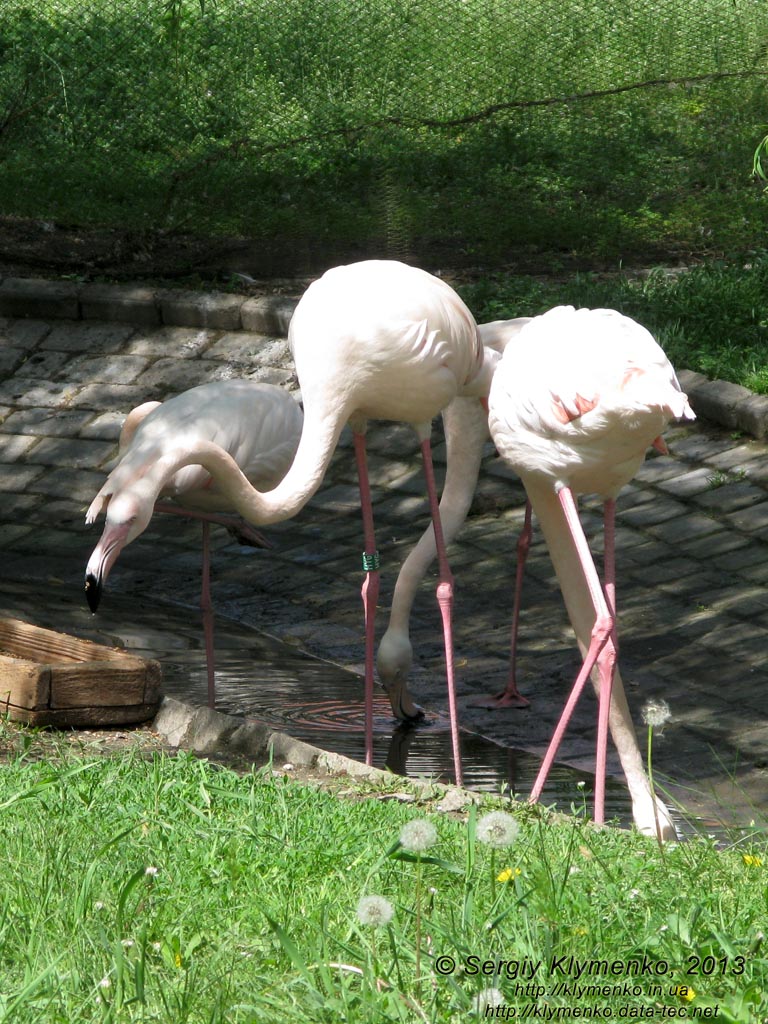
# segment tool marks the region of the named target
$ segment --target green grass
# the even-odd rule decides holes
[[[101,759],[52,750],[33,734],[21,734],[0,774],[0,839],[4,852],[0,912],[0,1021],[16,1024],[102,1022],[308,1022],[464,1021],[482,1018],[473,1008],[483,990],[497,988],[510,1008],[536,1003],[562,1013],[575,1006],[598,1006],[618,1017],[623,1006],[662,1020],[662,1008],[740,1024],[764,1021],[768,1012],[768,962],[762,940],[768,903],[768,848],[755,834],[720,852],[706,837],[667,847],[664,857],[655,842],[630,833],[589,827],[581,817],[554,820],[536,809],[508,804],[521,829],[513,845],[497,850],[482,842],[482,811],[460,818],[436,813],[429,801],[413,804],[367,799],[364,785],[353,801],[298,784],[269,769],[243,776],[187,755],[143,757],[135,753]],[[397,842],[404,822],[428,817],[437,828],[437,843],[411,854]],[[375,928],[357,920],[358,902],[364,895],[382,895],[395,910],[391,923]],[[515,962],[538,963],[545,996],[516,986],[532,979],[515,975]],[[574,995],[574,983],[600,986]],[[577,962],[588,965],[579,982]]]
[[[538,314],[559,303],[592,308],[615,308],[639,321],[653,333],[675,366],[696,370],[712,378],[729,380],[762,394],[768,394],[768,255],[757,252],[747,264],[712,261],[679,273],[657,270],[642,278],[635,275],[578,275],[564,279],[540,279],[510,275],[489,275],[477,283],[459,289],[479,322]]]
[[[638,253],[742,251],[766,235],[768,206],[759,184],[750,178],[755,148],[765,134],[765,46],[768,12],[760,0],[686,0],[667,4],[660,19],[656,0],[635,0],[631,5],[475,0],[420,2],[277,0],[5,0],[0,37],[0,212],[73,224],[123,227],[139,233],[182,229],[204,235],[239,234],[293,250],[296,261],[359,252],[438,254],[441,260],[490,265],[532,251],[612,260]],[[600,93],[658,80],[675,82],[606,95]],[[524,105],[577,94],[582,98],[537,106]]]

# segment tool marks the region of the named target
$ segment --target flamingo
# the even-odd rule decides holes
[[[412,425],[419,437],[440,564],[438,599],[443,620],[454,760],[459,784],[461,773],[458,724],[456,713],[451,622],[453,583],[442,537],[430,445],[431,420],[456,396],[487,396],[494,362],[486,356],[473,315],[451,287],[427,272],[395,261],[370,260],[331,269],[307,288],[292,317],[288,333],[304,404],[304,425],[294,461],[282,481],[266,494],[253,487],[228,452],[206,440],[193,446],[181,443],[163,459],[165,470],[175,472],[186,465],[203,465],[239,514],[255,525],[264,525],[293,516],[319,489],[344,425],[352,426],[364,524],[363,595],[365,622],[365,757],[372,762],[372,732],[374,615],[378,592],[379,574],[364,439],[369,419],[395,420]]]
[[[489,424],[492,437],[502,457],[519,473],[546,540],[563,596],[584,660],[533,787],[531,801],[538,800],[575,705],[593,668],[599,703],[594,820],[603,823],[607,737],[609,726],[630,790],[634,819],[640,831],[672,839],[676,833],[667,809],[655,798],[643,766],[617,665],[614,528],[616,495],[637,471],[650,445],[664,446],[659,436],[670,420],[696,418],[663,351],[644,327],[616,311],[579,309],[563,305],[533,319],[520,333],[516,344],[507,347],[496,370],[489,396]],[[574,494],[595,493],[604,498],[605,588],[601,584],[581,525]]]
[[[105,582],[122,549],[144,532],[156,510],[202,520],[203,537],[202,608],[205,633],[209,706],[215,706],[212,604],[210,594],[210,522],[223,524],[243,543],[268,547],[264,537],[235,517],[215,514],[232,506],[217,482],[203,467],[191,464],[178,469],[170,465],[180,445],[191,451],[201,442],[216,445],[231,456],[250,482],[265,488],[273,487],[284,475],[294,455],[301,431],[302,411],[290,394],[275,386],[247,380],[231,380],[200,385],[162,403],[149,401],[130,411],[120,431],[119,460],[87,511],[86,522],[91,525],[105,509],[104,531],[87,564],[85,580],[86,597],[92,613],[98,609]],[[159,496],[172,497],[177,504],[158,502]]]
[[[410,638],[409,622],[414,600],[420,584],[437,552],[434,530],[430,525],[402,564],[394,589],[387,628],[379,644],[376,661],[380,681],[387,692],[395,716],[406,721],[415,721],[423,712],[415,703],[408,688],[408,679],[412,666],[413,650]],[[489,438],[486,403],[457,396],[442,412],[447,451],[446,477],[439,505],[439,512],[446,546],[456,537],[465,521],[477,486],[484,445]],[[530,316],[477,325],[489,365],[495,365],[508,345],[516,340]],[[515,682],[515,645],[513,640],[510,673],[511,690],[515,693],[519,707],[526,707],[530,703],[517,689]]]
[[[456,781],[461,785],[461,763],[454,675],[452,627],[453,580],[448,561],[436,491],[431,451],[431,420],[457,396],[480,398],[488,395],[493,367],[498,354],[484,348],[474,318],[456,292],[443,281],[419,269],[398,262],[372,260],[333,269],[310,286],[298,304],[288,332],[305,407],[305,427],[294,468],[304,465],[304,437],[312,431],[311,455],[315,474],[325,470],[344,423],[351,425],[360,489],[364,539],[362,595],[365,627],[365,734],[366,762],[372,761],[372,710],[374,679],[374,619],[379,589],[379,560],[376,549],[365,442],[368,419],[394,420],[411,424],[419,438],[439,566],[437,597],[443,625],[449,710]],[[398,718],[419,718],[420,711],[396,685],[389,694],[393,710]]]

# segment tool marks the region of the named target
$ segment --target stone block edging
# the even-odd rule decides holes
[[[0,282],[0,316],[15,318],[89,320],[129,323],[145,326],[181,326],[230,331],[242,330],[284,338],[298,300],[281,295],[253,297],[241,294],[157,288],[143,285],[84,283],[28,278],[7,278]],[[679,378],[697,415],[732,430],[737,430],[761,440],[768,438],[768,396],[758,395],[741,386],[718,380],[709,380],[705,375],[682,369]]]

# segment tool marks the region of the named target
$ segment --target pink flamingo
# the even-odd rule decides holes
[[[202,520],[203,535],[202,608],[205,634],[209,706],[215,705],[215,683],[212,604],[210,593],[210,522],[225,525],[240,542],[262,547],[269,546],[263,537],[236,517],[215,514],[232,508],[231,503],[217,481],[202,466],[190,464],[176,469],[173,461],[180,445],[191,451],[202,442],[218,446],[232,458],[252,484],[265,488],[272,487],[282,479],[295,454],[302,427],[302,413],[298,403],[279,387],[247,380],[230,380],[197,386],[163,403],[148,402],[129,412],[120,433],[119,460],[87,511],[86,523],[93,523],[101,511],[107,510],[104,531],[87,564],[84,590],[92,612],[97,611],[105,582],[122,549],[144,532],[156,510]],[[157,501],[159,497],[171,497],[176,505]]]
[[[379,589],[379,571],[366,459],[365,437],[368,419],[393,420],[412,424],[420,442],[439,567],[437,597],[443,622],[449,709],[456,780],[461,783],[461,763],[454,675],[452,625],[453,581],[446,553],[431,456],[431,420],[457,396],[480,397],[488,394],[494,361],[485,351],[472,315],[457,294],[445,282],[421,270],[393,261],[367,261],[331,270],[308,288],[298,305],[288,331],[305,407],[305,428],[294,466],[282,486],[286,487],[294,471],[318,485],[345,422],[351,425],[359,479],[364,532],[363,568],[366,575],[362,589],[365,626],[365,731],[366,761],[372,760],[372,710],[374,679],[374,618]],[[396,685],[389,694],[394,713],[399,718],[419,717],[420,712]]]
[[[663,444],[659,436],[672,418],[695,418],[668,360],[649,332],[631,319],[611,310],[592,310],[557,307],[526,324],[515,344],[507,347],[495,373],[489,397],[489,423],[492,437],[502,457],[520,474],[544,535],[584,660],[531,793],[531,801],[538,800],[575,705],[593,668],[599,703],[594,821],[603,822],[607,736],[609,726],[631,792],[634,820],[642,831],[665,838],[674,837],[674,827],[664,805],[654,797],[644,770],[617,666],[614,521],[616,495],[637,471],[651,443]],[[597,493],[603,497],[605,509],[604,589],[601,584],[580,523],[574,494]]]

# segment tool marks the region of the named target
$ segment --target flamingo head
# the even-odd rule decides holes
[[[102,535],[87,564],[85,578],[85,593],[90,610],[95,613],[99,605],[104,585],[110,572],[122,549],[145,530],[151,518],[153,507],[153,502],[147,503],[128,490],[117,495],[109,496],[106,508],[106,521]],[[93,521],[94,515],[87,521]]]
[[[403,722],[415,722],[424,718],[424,712],[412,699],[407,683],[412,661],[412,648],[408,636],[390,627],[380,642],[377,654],[377,665],[380,681],[387,694],[394,717]]]

